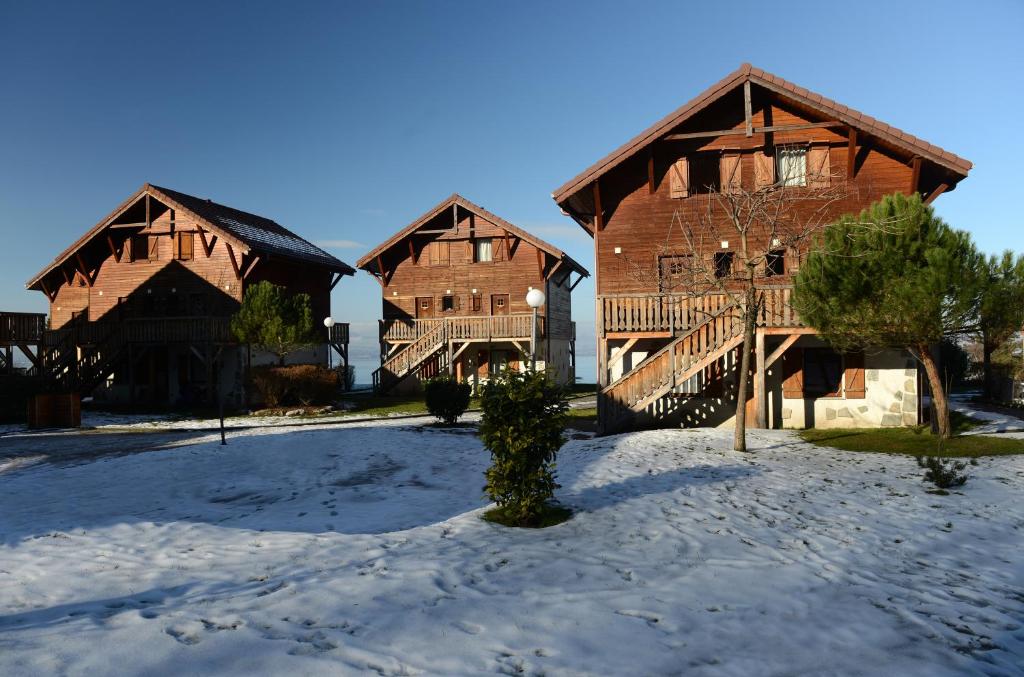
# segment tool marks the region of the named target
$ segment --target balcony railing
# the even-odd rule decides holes
[[[10,312],[0,312],[0,344],[24,343],[29,344],[37,344],[42,340],[46,326],[46,314]]]
[[[732,304],[732,299],[722,294],[710,294],[699,296],[680,294],[616,294],[598,296],[599,309],[602,314],[604,333],[651,333],[675,335],[685,332]],[[763,294],[764,304],[758,319],[758,326],[775,327],[798,327],[803,326],[791,304],[792,287],[765,287],[758,290]]]
[[[440,326],[447,325],[447,335],[450,339],[459,341],[474,340],[485,341],[494,340],[527,339],[531,337],[532,313],[521,314],[466,316],[424,319],[380,320],[380,336],[382,341],[393,343],[410,342],[418,340]],[[546,325],[544,317],[538,316],[537,334],[539,338],[545,337]]]
[[[348,323],[336,323],[330,328],[329,337],[331,342],[337,344],[348,344],[349,342],[350,328]]]
[[[73,345],[93,345],[105,340],[115,331],[120,332],[124,341],[132,343],[201,343],[205,342],[220,343],[235,343],[227,317],[197,317],[143,318],[128,319],[116,322],[105,321],[91,322],[74,322],[60,329],[47,331],[44,340],[46,346],[54,346],[66,343]]]

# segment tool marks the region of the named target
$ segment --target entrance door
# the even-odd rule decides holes
[[[509,294],[495,294],[491,296],[491,311],[492,315],[509,315]]]
[[[416,319],[426,319],[434,317],[434,301],[432,297],[416,297]]]

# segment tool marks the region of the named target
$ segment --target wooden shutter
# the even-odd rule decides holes
[[[177,234],[177,248],[178,246],[177,258],[184,260],[189,260],[193,259],[193,247],[194,243],[193,238],[193,233],[189,232],[181,232]]]
[[[672,164],[669,171],[670,179],[670,197],[675,199],[688,197],[689,178],[688,161],[686,157],[682,157]]]
[[[737,153],[729,153],[722,156],[720,160],[720,185],[722,193],[731,194],[739,193],[741,189],[741,170],[740,155]]]
[[[148,239],[148,260],[158,260],[158,247],[159,237],[149,236]]]
[[[758,151],[754,153],[755,174],[755,184],[757,189],[762,189],[770,186],[775,183],[775,170],[774,157],[763,151]]]
[[[864,356],[863,352],[852,352],[844,355],[844,373],[845,399],[864,399],[866,396],[866,391],[864,365]]]
[[[783,388],[783,398],[790,399],[803,399],[803,348],[790,347],[782,356]]]
[[[812,188],[827,188],[830,184],[829,145],[820,144],[811,146],[807,154],[808,176],[808,185]]]

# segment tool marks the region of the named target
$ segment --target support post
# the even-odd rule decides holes
[[[756,409],[755,424],[756,428],[767,428],[766,370],[765,359],[765,334],[762,328],[758,328],[755,337],[755,360],[756,368],[754,382],[754,393]]]
[[[745,135],[750,138],[753,134],[752,115],[751,88],[749,80],[745,80],[743,88],[744,98],[745,126]]]

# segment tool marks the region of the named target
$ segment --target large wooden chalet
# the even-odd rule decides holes
[[[356,265],[374,276],[381,284],[383,308],[380,326],[381,367],[373,373],[374,386],[381,392],[447,371],[459,379],[477,384],[505,368],[518,368],[531,355],[561,382],[572,383],[575,376],[575,326],[571,318],[571,291],[588,272],[564,252],[460,196],[453,194],[360,259]],[[538,325],[534,334],[532,310],[526,302],[527,293],[534,287],[543,291],[547,300],[538,312]]]
[[[689,425],[725,424],[734,413],[738,336],[728,297],[674,287],[665,280],[678,272],[679,256],[706,257],[716,274],[729,275],[738,238],[730,224],[713,225],[717,232],[698,243],[682,241],[671,225],[683,210],[706,206],[712,193],[785,189],[796,195],[830,185],[844,188],[841,198],[829,203],[822,222],[863,208],[887,193],[919,193],[929,203],[967,177],[971,163],[934,145],[745,63],[732,73],[553,192],[554,201],[594,238],[596,264],[596,317],[600,422],[605,432],[668,421]],[[763,427],[911,425],[919,421],[920,386],[914,361],[902,351],[839,355],[818,339],[789,306],[792,276],[801,263],[801,246],[770,250],[777,240],[752,244],[768,251],[757,281],[763,303],[756,334],[752,396],[747,405],[748,419]],[[637,276],[638,267],[654,272]]]
[[[40,318],[10,317],[5,323],[25,334],[17,341],[52,390],[95,394],[112,401],[172,404],[211,403],[218,394],[231,403],[241,400],[245,365],[261,357],[236,344],[228,325],[249,286],[263,279],[310,295],[314,317],[318,323],[330,314],[330,292],[342,276],[355,274],[353,268],[271,220],[173,190],[146,184],[64,251],[27,283],[27,288],[45,293],[50,305],[48,330]],[[337,349],[347,363],[348,324],[336,323],[320,348],[295,359],[310,362],[327,362],[327,350]]]

